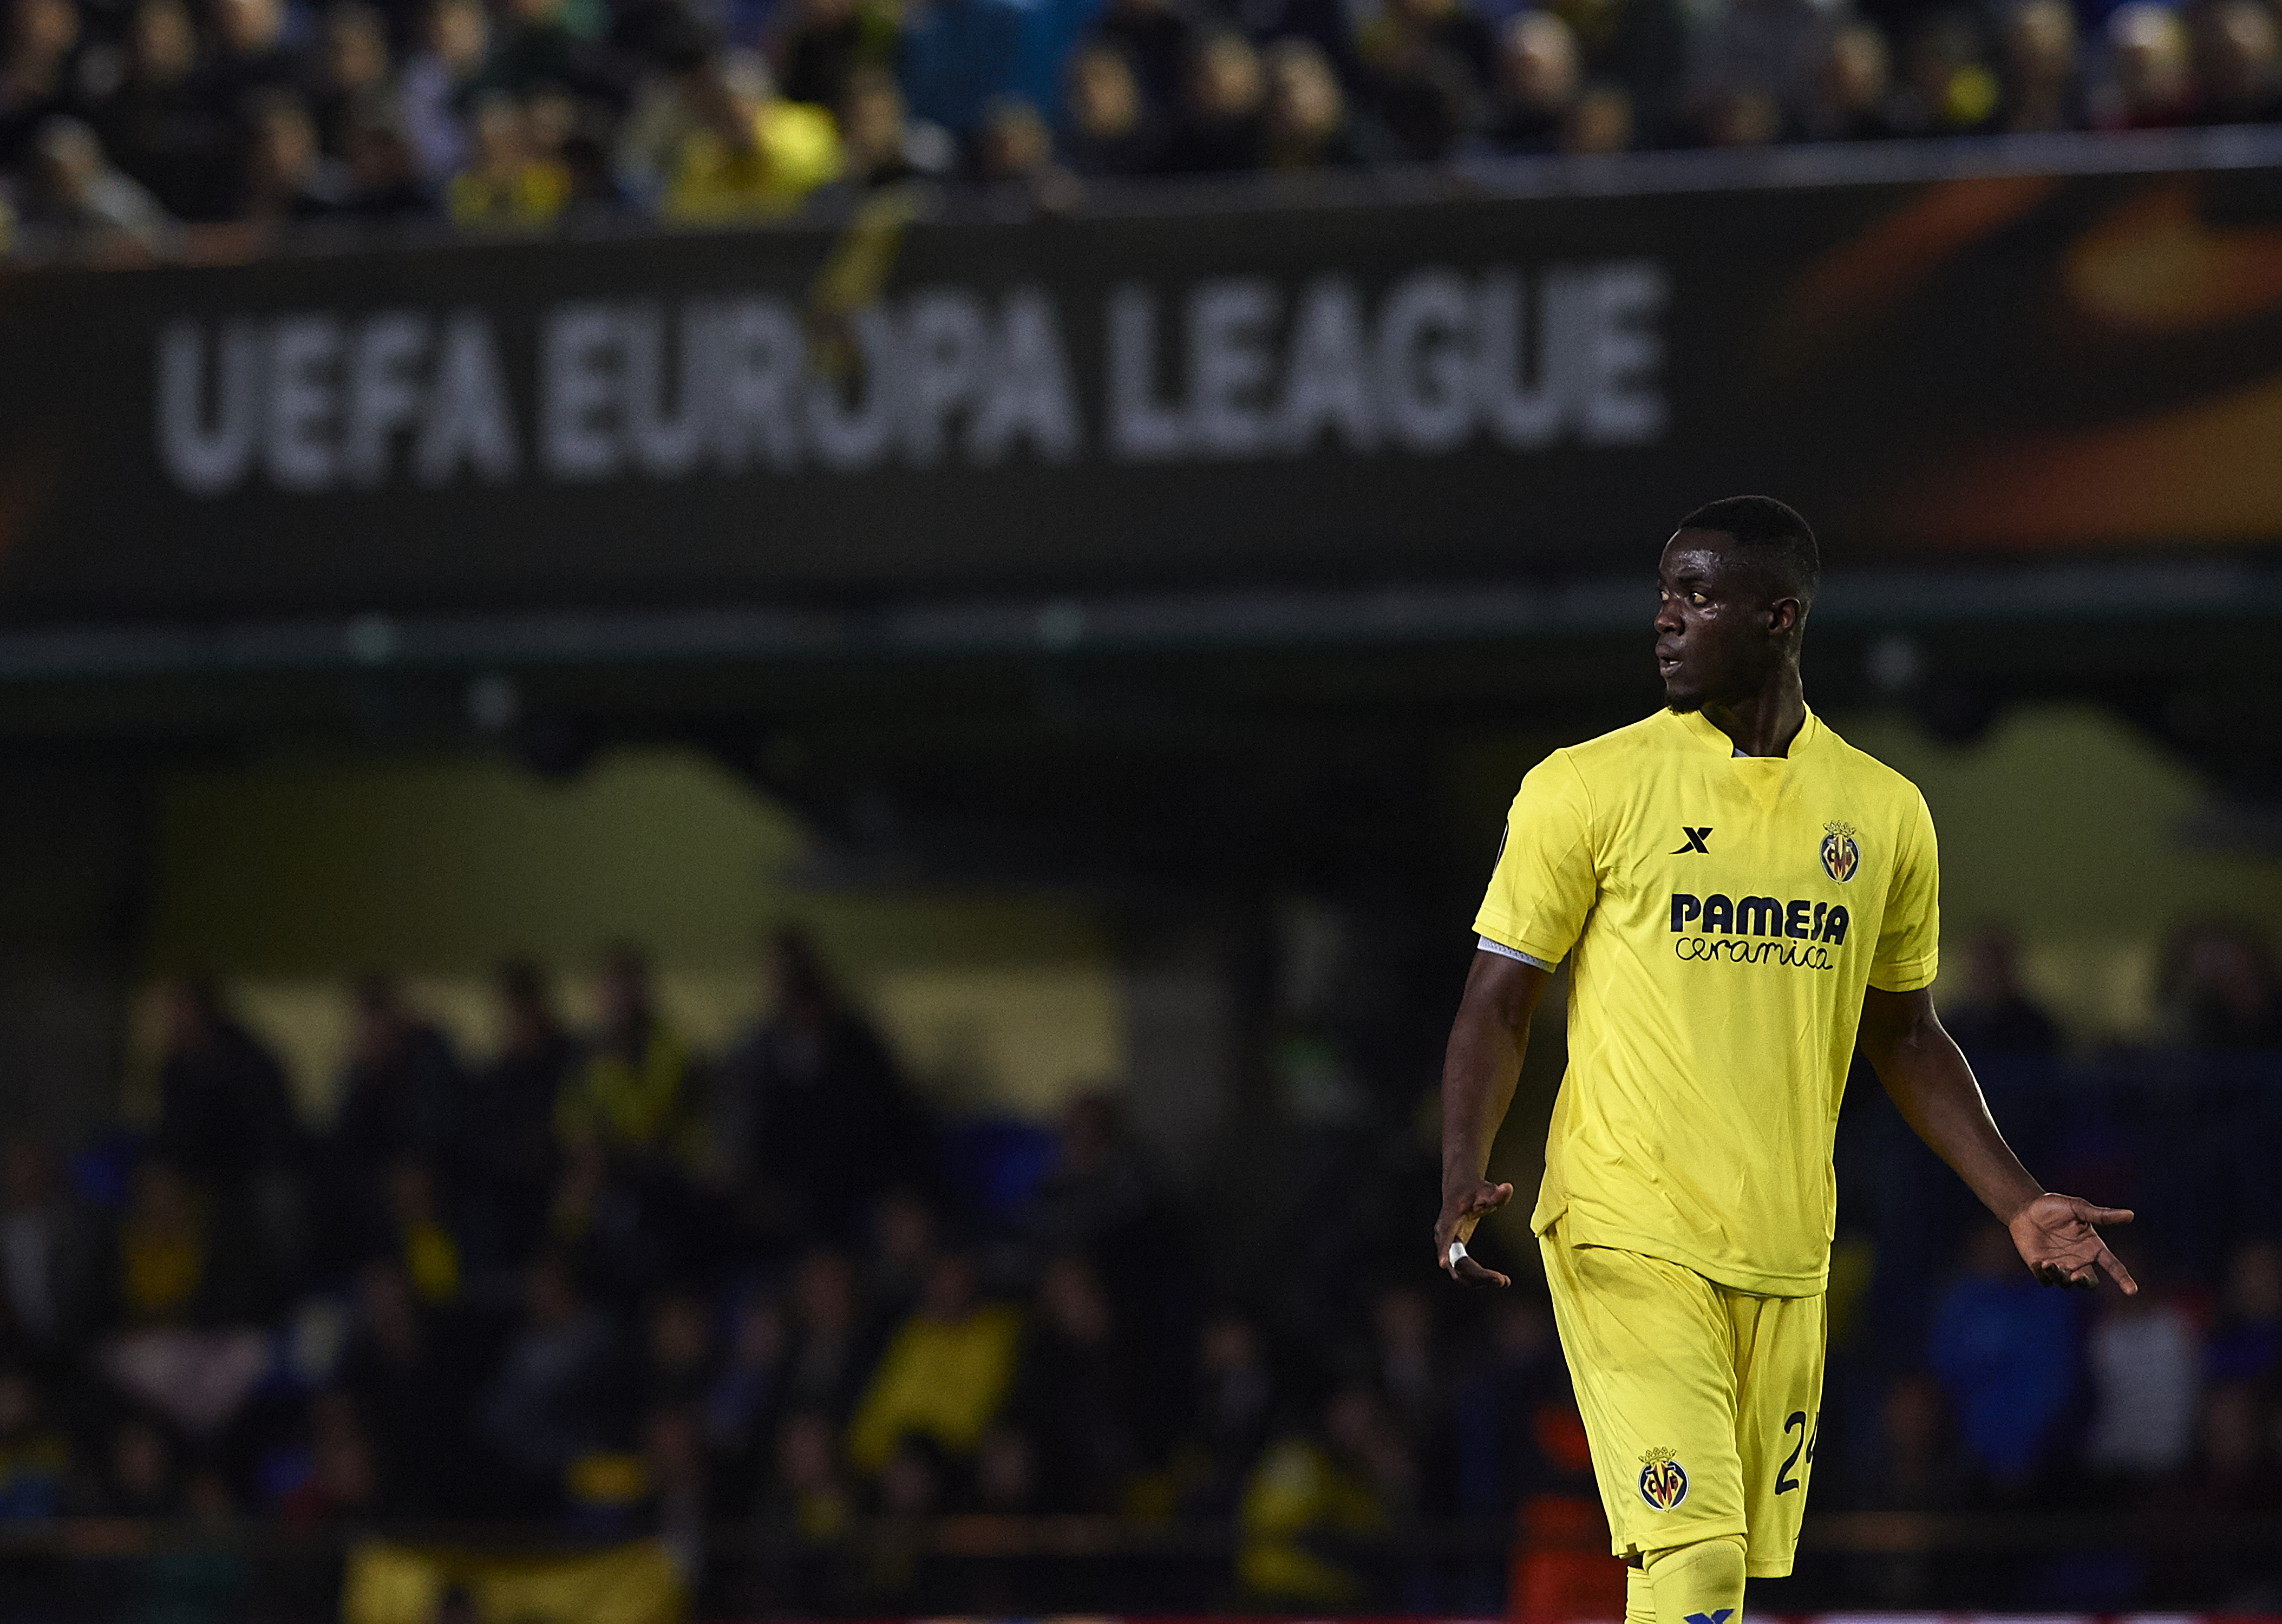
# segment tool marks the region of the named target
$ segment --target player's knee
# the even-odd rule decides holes
[[[1652,1593],[1657,1624],[1739,1624],[1745,1584],[1745,1541],[1742,1535],[1730,1535],[1643,1553],[1642,1571]]]

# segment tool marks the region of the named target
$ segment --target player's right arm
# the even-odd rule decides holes
[[[1513,1185],[1486,1181],[1491,1146],[1511,1102],[1526,1046],[1532,1014],[1550,975],[1539,965],[1486,950],[1477,950],[1446,1049],[1441,1086],[1442,1199],[1434,1236],[1438,1264],[1463,1285],[1503,1286],[1510,1279],[1463,1254],[1452,1262],[1451,1246],[1469,1240],[1480,1218],[1511,1200]]]

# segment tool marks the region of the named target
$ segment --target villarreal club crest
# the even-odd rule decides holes
[[[1639,1480],[1639,1490],[1644,1502],[1654,1510],[1669,1511],[1682,1504],[1688,1491],[1688,1478],[1673,1449],[1660,1448],[1651,1449],[1642,1456],[1643,1465]]]
[[[1831,879],[1843,883],[1851,880],[1858,870],[1860,863],[1860,851],[1853,826],[1841,821],[1834,821],[1826,825],[1826,831],[1819,851],[1821,866]]]

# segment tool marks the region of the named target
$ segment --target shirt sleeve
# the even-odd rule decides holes
[[[1869,976],[1870,986],[1889,992],[1911,992],[1932,984],[1937,971],[1939,924],[1937,842],[1930,815],[1921,795],[1917,798],[1911,831],[1892,877]]]
[[[1599,880],[1591,835],[1591,802],[1580,773],[1565,751],[1556,751],[1525,775],[1510,811],[1504,840],[1474,928],[1479,936],[1544,964],[1558,964],[1574,944],[1598,896]]]

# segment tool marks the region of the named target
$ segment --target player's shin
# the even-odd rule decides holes
[[[1742,1535],[1730,1535],[1691,1544],[1645,1553],[1642,1573],[1652,1595],[1656,1624],[1740,1624],[1745,1586],[1745,1542]]]

